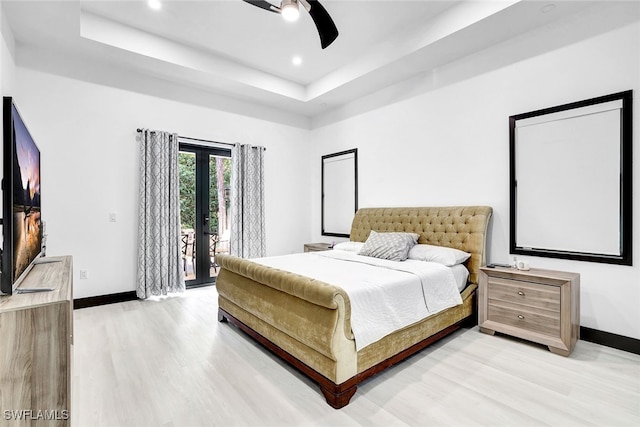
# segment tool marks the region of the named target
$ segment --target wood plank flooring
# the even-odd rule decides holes
[[[580,340],[570,358],[552,354],[545,347],[506,337],[484,335],[475,328],[459,331],[394,367],[360,385],[349,406],[337,411],[326,404],[317,386],[269,353],[231,325],[217,323],[217,294],[214,286],[190,290],[181,296],[151,301],[134,301],[76,310],[74,314],[74,346],[71,417],[73,426],[161,426],[165,427],[198,426],[528,426],[640,426],[640,356]]]

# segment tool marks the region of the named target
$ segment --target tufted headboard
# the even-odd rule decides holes
[[[479,267],[486,263],[486,236],[489,220],[492,214],[492,208],[487,206],[458,206],[454,207],[424,207],[402,208],[364,208],[357,211],[353,220],[350,237],[351,241],[365,242],[372,230],[379,232],[411,232],[421,234],[418,243],[435,245],[455,248],[470,253],[472,257],[465,263],[470,273],[470,282],[477,284],[478,280]]]

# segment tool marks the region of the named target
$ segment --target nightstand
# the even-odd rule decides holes
[[[493,335],[495,331],[546,345],[552,353],[568,356],[572,352],[579,337],[580,303],[580,275],[576,273],[538,269],[523,271],[512,268],[494,267],[496,268],[480,267],[478,292],[479,316],[478,324],[481,332]]]
[[[331,250],[332,248],[332,244],[328,243],[306,243],[308,244],[304,244],[304,252],[311,252],[322,251]]]

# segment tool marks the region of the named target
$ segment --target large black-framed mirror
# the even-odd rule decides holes
[[[349,237],[353,217],[358,208],[358,172],[357,149],[352,149],[322,156],[321,180],[322,184],[321,193],[321,234],[324,236]]]
[[[509,117],[510,144],[510,253],[615,264],[632,265],[632,90]]]

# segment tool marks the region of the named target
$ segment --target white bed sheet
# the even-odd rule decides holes
[[[452,270],[459,292],[462,292],[466,287],[468,282],[469,276],[469,272],[467,268],[462,264],[458,264],[449,268]]]
[[[351,324],[358,351],[399,329],[408,326],[445,309],[462,303],[460,292],[452,269],[436,263],[411,260],[400,262],[377,259],[342,251],[326,251],[253,259],[252,261],[268,266],[289,271],[340,287],[348,294],[351,305]]]

